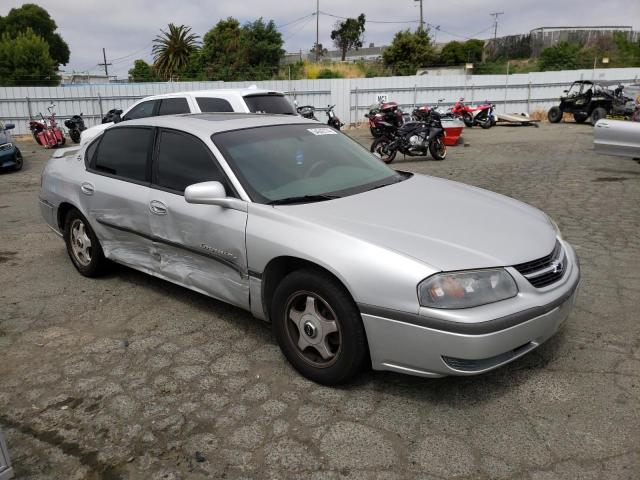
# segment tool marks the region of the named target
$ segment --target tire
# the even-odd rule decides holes
[[[607,112],[604,108],[600,107],[599,107],[595,109],[594,109],[591,115],[591,123],[594,125],[599,120],[606,117],[607,116]]]
[[[392,142],[391,140],[383,137],[384,138],[377,138],[372,144],[370,150],[376,156],[385,163],[389,164],[395,159],[397,152],[395,150],[391,152],[385,151],[385,146]]]
[[[573,117],[576,123],[581,124],[585,122],[588,118],[588,116],[587,114],[579,113],[575,113],[574,112]]]
[[[14,154],[14,160],[15,164],[13,168],[14,168],[15,171],[20,171],[23,167],[23,157],[19,149],[17,147]]]
[[[492,126],[492,122],[490,118],[487,118],[478,122],[482,129],[490,129]]]
[[[42,145],[42,142],[41,142],[39,137],[36,131],[32,131],[32,134],[34,139],[38,145]]]
[[[80,143],[81,135],[79,130],[73,129],[71,130],[69,130],[69,135],[73,142],[77,144],[78,143]]]
[[[559,123],[562,119],[563,114],[559,107],[555,106],[548,110],[548,121],[551,123]]]
[[[434,160],[443,160],[446,158],[447,150],[447,146],[444,144],[443,137],[438,137],[429,143],[429,151],[431,155]]]
[[[469,113],[467,112],[465,112],[462,117],[464,123],[468,128],[472,128],[474,124],[473,116]]]
[[[68,213],[65,219],[63,236],[66,244],[68,254],[79,273],[87,277],[95,277],[100,275],[106,271],[108,262],[105,257],[99,241],[85,217],[77,209],[72,209]],[[89,246],[85,245],[88,240]],[[85,253],[80,254],[81,251]]]
[[[310,380],[325,385],[336,385],[345,383],[361,371],[368,356],[366,336],[359,311],[346,289],[330,275],[321,271],[307,270],[297,270],[286,276],[275,290],[271,310],[272,328],[276,339],[284,355],[297,371]]]

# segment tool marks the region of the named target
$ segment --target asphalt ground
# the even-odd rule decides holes
[[[453,179],[512,196],[544,210],[558,222],[565,238],[575,246],[582,263],[582,280],[576,307],[560,332],[536,350],[505,367],[477,377],[430,380],[381,372],[364,372],[354,383],[342,388],[324,388],[302,378],[286,363],[271,335],[269,326],[239,309],[122,266],[105,277],[87,280],[74,270],[62,242],[41,220],[37,200],[42,168],[49,154],[31,141],[18,142],[26,161],[22,172],[0,173],[0,427],[4,430],[19,479],[155,479],[248,478],[327,479],[350,478],[397,479],[640,479],[640,199],[640,164],[630,159],[600,156],[592,151],[592,126],[544,123],[539,127],[501,127],[465,130],[464,144],[450,149],[446,161],[397,157],[395,168]],[[367,146],[372,142],[365,129],[349,133]],[[407,202],[407,208],[439,208]]]

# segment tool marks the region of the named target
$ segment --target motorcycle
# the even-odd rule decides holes
[[[395,102],[386,102],[373,107],[365,117],[369,119],[370,131],[374,138],[378,138],[382,135],[385,128],[381,127],[382,122],[395,126],[395,128],[399,128],[401,126],[408,120],[405,115]]]
[[[386,163],[390,163],[395,159],[397,152],[410,156],[426,156],[428,151],[434,160],[443,160],[446,156],[447,148],[444,142],[445,135],[440,116],[437,112],[432,112],[428,121],[408,122],[398,128],[386,122],[381,122],[382,136],[374,140],[369,150]]]
[[[335,105],[329,105],[327,108],[326,113],[328,120],[327,124],[337,130],[340,130],[343,125],[344,127],[344,123],[340,121],[340,120],[337,116],[334,111]]]
[[[120,120],[120,115],[122,114],[123,110],[119,109],[112,109],[107,112],[105,116],[103,116],[101,123],[118,123]]]
[[[296,111],[301,117],[312,120],[318,120],[315,115],[315,107],[309,105],[299,106],[297,100],[294,100],[294,106],[296,109]]]
[[[80,113],[80,115],[74,115],[63,123],[68,128],[70,136],[74,143],[80,143],[81,135],[82,131],[86,130],[86,126],[82,117],[83,113]]]
[[[484,129],[488,129],[495,125],[496,121],[494,112],[495,106],[487,101],[485,104],[474,107],[464,104],[464,98],[460,98],[451,110],[454,115],[461,117],[467,127],[471,128],[475,125],[479,125]]]
[[[66,140],[62,131],[57,125],[57,123],[53,109],[56,104],[52,104],[46,109],[49,111],[49,115],[46,119],[42,113],[40,113],[43,122],[30,121],[30,129],[32,124],[34,125],[34,129],[32,129],[32,133],[36,139],[37,143],[44,146],[46,148],[54,148],[63,146],[65,144]],[[37,132],[33,130],[37,128]]]

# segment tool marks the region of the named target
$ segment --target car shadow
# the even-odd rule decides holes
[[[428,378],[405,375],[393,372],[377,371],[367,368],[348,384],[336,387],[319,387],[353,392],[366,391],[393,392],[406,398],[430,402],[435,404],[446,403],[453,407],[482,403],[504,394],[522,384],[542,370],[557,356],[565,343],[564,328],[539,347],[516,360],[495,370],[483,374],[470,376],[452,376],[440,378]],[[204,314],[212,315],[212,321],[224,322],[242,330],[245,336],[252,337],[259,345],[267,343],[273,346],[278,345],[271,334],[270,324],[254,317],[245,310],[175,284],[121,265],[114,265],[110,272],[99,278],[106,279],[117,278],[184,303]],[[281,361],[287,365],[285,357],[281,355]],[[298,375],[289,364],[294,375]]]

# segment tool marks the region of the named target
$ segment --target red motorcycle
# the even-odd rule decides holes
[[[384,128],[380,125],[384,122],[398,128],[404,124],[405,122],[404,114],[396,102],[385,102],[371,109],[365,116],[369,120],[370,130],[373,137],[378,138],[382,136]]]
[[[487,102],[485,104],[473,107],[464,103],[464,98],[460,98],[455,104],[451,111],[455,115],[461,117],[467,127],[471,128],[475,125],[479,125],[484,129],[488,129],[496,123],[494,111],[494,107],[491,103]]]
[[[46,109],[49,111],[49,116],[45,118],[40,112],[42,122],[34,121],[30,121],[29,127],[37,143],[44,146],[46,148],[55,148],[63,146],[66,140],[62,131],[57,125],[57,123],[53,109],[56,105],[52,104]]]

